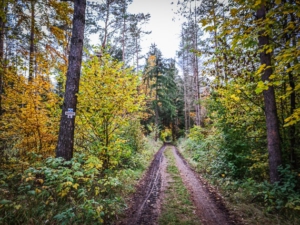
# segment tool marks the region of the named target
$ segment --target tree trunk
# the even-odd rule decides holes
[[[35,1],[31,1],[31,22],[30,41],[29,58],[29,70],[28,81],[32,81],[33,80],[34,64],[34,48],[35,30],[35,6],[36,2]]]
[[[199,77],[198,58],[196,54],[197,53],[194,53],[194,68],[195,90],[196,106],[195,104],[196,112],[196,125],[199,126],[200,126],[201,121],[200,106],[200,98],[199,87],[200,89],[199,81]],[[198,35],[197,18],[197,12],[196,14],[197,8],[196,9],[197,4],[195,0],[194,11],[194,47],[195,51],[197,51],[198,45]]]
[[[279,127],[277,115],[277,110],[276,103],[275,94],[273,86],[269,86],[268,90],[263,91],[265,110],[266,121],[267,131],[267,137],[269,157],[270,180],[272,184],[273,183],[279,181],[280,179],[278,171],[278,167],[281,163],[280,140]],[[259,33],[258,42],[259,40],[259,45],[260,49],[264,49],[260,54],[260,59],[261,65],[265,64],[266,68],[263,73],[262,77],[262,81],[269,81],[269,78],[272,73],[271,61],[271,57],[270,53],[266,53],[265,46],[269,46],[269,37],[263,33],[265,32],[263,28]],[[266,16],[266,9],[263,3],[260,8],[257,10],[256,15],[258,20],[264,20]]]
[[[138,74],[139,64],[139,58],[138,43],[138,38],[137,35],[135,40],[136,52],[136,74]]]
[[[298,169],[298,164],[297,157],[295,149],[296,149],[296,128],[295,124],[294,124],[290,126],[290,158],[293,169]],[[291,116],[293,114],[295,109],[296,109],[296,102],[295,83],[295,79],[291,71],[288,74],[290,87],[291,87],[293,91],[290,96],[290,112]],[[292,46],[296,46],[297,45],[295,36],[294,36],[290,39],[292,39]],[[291,21],[294,22],[295,22],[296,19],[293,13],[290,13]],[[294,60],[294,65],[296,65],[299,63],[297,57],[295,57]],[[291,67],[290,62],[288,65],[288,68]],[[286,41],[289,41],[288,37]]]
[[[124,64],[124,68],[125,66],[125,40],[126,24],[126,10],[124,5],[123,12],[123,25],[122,40],[122,60]]]
[[[155,99],[155,141],[157,141],[159,133],[158,130],[159,122],[158,107],[158,100],[157,89],[157,85],[156,87],[156,91],[155,96],[156,94]],[[157,84],[157,81],[156,82]]]
[[[4,74],[5,63],[4,60],[4,46],[5,24],[5,18],[3,18],[6,13],[6,8],[4,4],[4,1],[2,0],[0,4],[1,4],[0,9],[2,14],[3,11],[3,17],[1,14],[0,19],[0,116],[1,116],[3,112],[2,105],[3,84]]]
[[[185,125],[185,134],[186,136],[189,128],[188,127],[188,123],[187,106],[187,80],[186,78],[187,74],[186,76],[185,59],[185,54],[184,43],[185,45],[183,34],[182,32],[183,47],[182,58],[182,63],[183,79],[184,96],[184,109]]]
[[[212,7],[213,19],[214,35],[214,49],[215,47],[214,51],[217,53],[215,53],[215,57],[218,58],[217,51],[218,53],[218,46],[219,48],[218,43],[217,30],[216,26],[217,28],[216,19],[216,10],[215,1],[212,1],[213,6]],[[220,81],[221,77],[220,79],[219,63],[219,59],[215,60],[215,75],[217,78],[218,85],[222,85],[222,83]]]
[[[105,22],[104,29],[104,37],[102,41],[102,48],[104,49],[106,47],[108,32],[108,26],[110,25],[108,25],[110,13],[109,11],[110,9],[110,4],[114,1],[112,0],[107,0],[106,3],[107,10]]]
[[[290,137],[290,159],[293,169],[297,169],[297,160],[295,151],[296,143],[296,128],[294,124],[292,125],[291,125],[289,129]],[[296,96],[295,91],[293,91],[290,96],[290,112],[291,116],[293,114],[295,109],[296,109]],[[288,74],[290,87],[293,89],[291,90],[295,90],[295,84],[293,75],[290,71]],[[288,68],[292,67],[290,65],[290,64],[288,64]]]
[[[75,119],[75,115],[72,115],[72,112],[76,113],[77,99],[76,93],[77,94],[79,90],[79,85],[81,66],[84,35],[85,22],[85,18],[86,0],[74,0],[74,8],[73,23],[71,43],[68,64],[67,78],[66,83],[66,87],[62,109],[58,142],[56,153],[56,157],[62,157],[67,160],[70,160],[73,156],[74,135]]]

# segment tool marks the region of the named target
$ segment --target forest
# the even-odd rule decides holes
[[[134,0],[0,0],[0,224],[118,224],[126,214],[131,197],[158,150],[162,146],[176,146],[189,165],[223,196],[225,204],[240,217],[240,224],[300,224],[300,31],[300,0],[186,0],[170,1],[170,8],[175,7],[174,16],[181,19],[180,45],[174,58],[165,58],[156,43],[150,45],[147,53],[143,55],[142,42],[152,31],[146,29],[152,15],[145,13],[131,13],[128,9]],[[160,224],[180,224],[160,219]],[[173,163],[170,153],[166,153],[168,160]],[[92,44],[95,37],[99,44]]]

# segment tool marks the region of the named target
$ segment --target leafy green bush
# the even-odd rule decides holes
[[[268,173],[267,154],[262,154],[258,151],[248,151],[252,146],[243,142],[244,138],[242,132],[238,132],[233,130],[227,131],[226,135],[214,128],[203,128],[197,127],[192,129],[187,139],[182,141],[181,147],[184,151],[185,156],[191,160],[193,165],[207,178],[213,183],[223,188],[225,195],[230,196],[234,201],[241,202],[256,203],[261,205],[268,211],[289,210],[291,212],[300,210],[300,193],[297,189],[297,173],[291,170],[290,166],[280,167],[279,171],[281,175],[281,182],[272,184],[267,182],[268,178],[267,171]]]
[[[300,193],[297,189],[297,173],[292,171],[289,165],[285,167],[280,166],[279,170],[281,177],[281,181],[273,184],[268,183],[264,181],[264,188],[261,194],[263,197],[264,203],[268,210],[275,210],[275,209],[279,210],[290,209],[300,211]]]
[[[44,161],[38,162],[23,172],[19,172],[6,170],[0,171],[0,176],[1,180],[0,187],[0,224],[29,224],[33,223],[56,224],[101,224],[112,220],[125,209],[124,196],[128,195],[128,192],[133,191],[133,185],[140,173],[129,168],[116,170],[102,170],[102,163],[96,156],[80,153],[76,153],[71,161],[65,161],[61,158],[48,158]],[[133,155],[141,159],[140,155]],[[141,164],[146,163],[142,160]]]

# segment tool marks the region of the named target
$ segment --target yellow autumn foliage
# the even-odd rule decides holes
[[[77,150],[87,150],[98,156],[102,160],[105,168],[109,165],[114,166],[118,164],[118,158],[127,152],[122,147],[126,141],[119,137],[123,132],[121,128],[128,125],[130,121],[136,118],[142,108],[144,99],[144,95],[138,93],[139,77],[133,72],[132,68],[124,68],[124,64],[115,60],[106,53],[100,59],[96,56],[92,57],[83,64],[82,75],[78,100],[79,101],[76,121],[77,125],[76,130],[76,140],[75,142]]]
[[[57,105],[58,99],[52,90],[52,86],[49,79],[45,76],[38,76],[28,83],[27,80],[24,76],[13,73],[9,73],[5,78],[5,94],[2,105],[4,112],[0,119],[0,139],[6,141],[5,155],[14,156],[22,158],[30,158],[32,154],[37,154],[45,158],[51,155],[54,155],[54,151],[56,143],[58,124],[58,119],[55,115],[57,112]]]

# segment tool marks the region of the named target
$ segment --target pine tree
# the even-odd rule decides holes
[[[73,22],[72,35],[69,58],[68,63],[69,61],[67,76],[66,84],[66,88],[62,110],[60,125],[57,148],[56,153],[56,157],[62,157],[66,160],[70,160],[73,156],[74,140],[75,116],[77,104],[77,94],[79,90],[80,70],[81,70],[82,54],[84,37],[85,19],[86,0],[74,0],[74,11]]]

